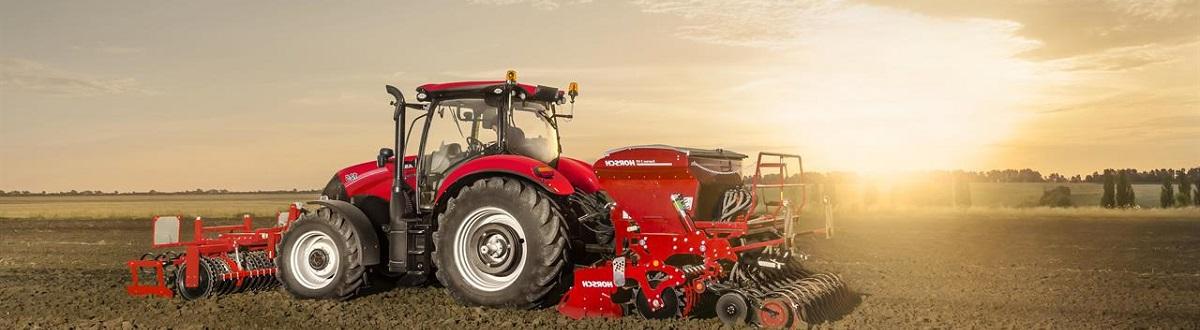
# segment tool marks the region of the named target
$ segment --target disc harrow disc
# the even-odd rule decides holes
[[[763,327],[776,329],[789,327],[795,317],[795,313],[791,305],[785,299],[779,298],[769,298],[764,300],[758,311],[758,316],[759,324]]]

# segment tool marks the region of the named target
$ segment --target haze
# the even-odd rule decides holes
[[[0,1],[0,190],[79,190],[316,189],[344,165],[370,160],[391,138],[390,106],[382,85],[391,83],[410,93],[420,83],[501,78],[506,69],[518,69],[522,81],[557,86],[581,82],[575,120],[562,125],[565,154],[591,161],[613,146],[656,143],[730,149],[747,153],[770,150],[804,154],[808,169],[883,173],[906,170],[1028,168],[1071,175],[1112,167],[1173,168],[1200,166],[1200,1],[624,1],[483,0],[426,2],[130,1],[76,2]]]

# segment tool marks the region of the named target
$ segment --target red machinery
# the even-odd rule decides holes
[[[169,298],[176,295],[189,300],[215,295],[271,288],[276,286],[274,258],[276,244],[282,234],[292,222],[300,217],[302,203],[290,204],[289,211],[278,214],[276,227],[254,229],[252,216],[245,215],[241,225],[205,226],[201,218],[197,217],[193,223],[194,233],[191,241],[181,241],[181,222],[179,216],[160,216],[153,219],[154,233],[152,248],[183,248],[182,254],[173,250],[158,254],[146,253],[140,259],[126,262],[132,276],[132,284],[126,286],[126,291],[133,296],[152,295]]]
[[[642,146],[613,150],[595,163],[595,171],[606,192],[615,202],[609,206],[615,232],[614,253],[617,257],[594,266],[575,269],[574,285],[557,308],[561,313],[576,319],[587,317],[619,317],[633,310],[649,318],[685,317],[693,314],[705,296],[716,298],[715,313],[727,324],[755,323],[767,327],[784,327],[824,321],[849,296],[843,283],[836,275],[812,273],[800,268],[798,259],[792,256],[791,240],[798,235],[824,233],[827,228],[798,232],[793,227],[801,207],[795,207],[784,198],[783,190],[800,184],[786,183],[788,163],[800,167],[800,156],[771,153],[760,153],[751,185],[744,185],[740,169],[745,155],[722,150],[708,150],[662,146]],[[778,170],[775,182],[765,182],[763,168]],[[767,189],[777,190],[779,194],[770,201],[758,192]]]
[[[782,190],[799,186],[786,180],[790,174],[802,174],[800,156],[761,152],[750,180],[741,177],[743,155],[728,151],[659,146],[628,147],[609,152],[593,165],[562,154],[558,120],[573,118],[578,85],[571,83],[566,91],[547,86],[517,83],[515,71],[509,71],[503,80],[428,84],[417,87],[416,102],[410,102],[397,87],[386,86],[393,99],[394,142],[378,152],[375,160],[339,169],[307,212],[294,206],[275,228],[252,229],[248,222],[242,226],[205,227],[197,220],[194,241],[178,242],[178,217],[157,218],[167,230],[156,230],[155,247],[186,247],[186,253],[149,256],[129,264],[135,279],[129,293],[170,296],[172,291],[189,299],[278,283],[294,297],[306,299],[350,299],[374,276],[394,279],[399,285],[421,285],[437,280],[458,303],[474,306],[533,308],[559,303],[558,311],[573,318],[597,316],[614,317],[635,313],[651,318],[686,317],[713,310],[726,323],[781,327],[826,321],[850,295],[837,275],[811,273],[799,266],[803,258],[792,254],[794,237],[827,230],[798,231],[794,228],[805,197],[791,204]],[[157,285],[141,285],[138,272],[146,272],[157,280]],[[203,233],[217,230],[225,233],[209,239]]]

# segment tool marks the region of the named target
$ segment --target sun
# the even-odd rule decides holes
[[[770,72],[763,73],[763,77],[737,87],[735,92],[751,95],[752,102],[779,126],[772,138],[795,142],[796,148],[816,157],[809,157],[818,168],[867,172],[925,169],[966,168],[977,166],[990,147],[1012,136],[1015,124],[1024,116],[1023,109],[1037,98],[1039,75],[1044,68],[1019,56],[1037,44],[1013,35],[1018,26],[1003,21],[933,19],[900,12],[878,9],[848,9],[841,19],[833,19],[800,35],[795,48],[781,54]],[[862,21],[878,22],[868,25],[855,24]]]

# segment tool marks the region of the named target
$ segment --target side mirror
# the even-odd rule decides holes
[[[282,227],[288,224],[289,220],[289,212],[281,212],[277,214],[276,228],[277,227]]]
[[[386,89],[387,93],[391,95],[395,98],[397,103],[401,105],[405,102],[404,97],[401,91],[397,88],[391,85],[386,85]]]
[[[476,117],[474,112],[471,110],[467,109],[463,109],[459,111],[459,115],[457,119],[461,121],[471,122],[476,121]]]
[[[153,246],[168,245],[174,244],[179,242],[180,230],[181,230],[179,217],[175,216],[160,216],[153,219]]]
[[[381,148],[377,157],[376,165],[381,168],[386,166],[388,160],[395,155],[394,150],[387,148]]]

